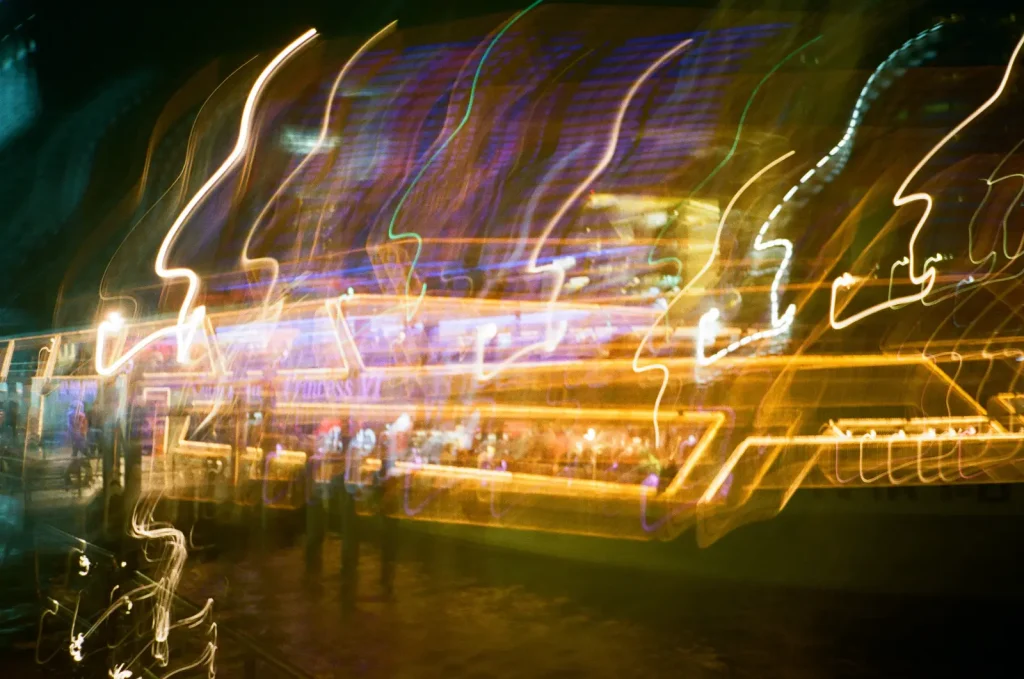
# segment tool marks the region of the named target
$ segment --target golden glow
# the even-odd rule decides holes
[[[658,369],[662,374],[662,385],[654,402],[653,415],[656,443],[660,441],[660,430],[658,426],[658,412],[667,387],[670,373],[667,367],[662,362],[640,368],[638,364],[640,356],[654,329],[662,323],[672,308],[684,295],[709,269],[718,253],[721,235],[728,217],[733,207],[743,193],[755,182],[768,171],[794,154],[796,151],[789,151],[765,166],[746,181],[734,195],[722,213],[708,260],[692,279],[679,291],[641,340],[633,357],[632,368],[638,374]],[[699,324],[696,361],[698,365],[707,362],[703,355],[705,340],[702,330],[706,319],[702,318]],[[718,318],[717,309],[705,316],[714,320]]]
[[[73,380],[92,380],[118,398],[118,426],[137,433],[132,417],[150,417],[153,455],[145,455],[144,499],[133,514],[132,533],[169,553],[148,596],[159,598],[152,648],[165,661],[171,599],[186,551],[183,535],[153,519],[158,499],[296,509],[344,481],[363,513],[383,512],[399,519],[640,540],[671,540],[692,527],[702,545],[745,523],[777,514],[802,489],[1023,482],[1024,400],[1021,331],[1002,317],[1017,317],[1012,295],[993,294],[994,328],[959,323],[974,307],[954,297],[968,286],[961,252],[919,252],[945,177],[925,175],[951,142],[1004,97],[1024,40],[1018,41],[997,89],[906,172],[889,177],[866,152],[861,167],[873,182],[847,211],[847,188],[831,182],[849,159],[853,133],[893,59],[881,63],[862,90],[842,138],[826,155],[796,156],[814,140],[768,109],[758,138],[716,128],[713,139],[736,139],[715,180],[697,183],[718,144],[691,145],[706,133],[690,129],[682,102],[691,39],[672,38],[668,51],[639,55],[585,105],[561,106],[561,74],[544,74],[544,60],[517,63],[513,49],[474,75],[472,121],[462,95],[464,67],[436,101],[380,75],[413,61],[404,35],[398,49],[380,49],[391,23],[347,56],[324,51],[282,76],[282,67],[317,36],[311,29],[282,50],[238,94],[241,120],[194,127],[177,187],[153,218],[158,227],[124,252],[157,250],[150,286],[132,288],[137,272],[125,266],[123,290],[101,294],[101,320],[94,329],[7,340],[2,377],[28,386],[25,450],[55,448]],[[971,175],[986,192],[968,227],[969,260],[978,265],[972,239],[1001,234],[1007,260],[1021,254],[1008,243],[1010,208],[989,220],[984,201],[1000,199],[1023,143]],[[902,225],[894,218],[872,233],[871,210],[891,198],[894,211],[922,203],[893,263],[885,236]],[[301,156],[281,140],[280,121],[293,125],[311,109],[318,127],[290,135],[307,141]],[[840,274],[839,264],[866,236],[870,245],[849,269],[866,271],[877,248],[886,254],[873,275]],[[425,101],[441,127],[424,151],[418,108]],[[857,290],[883,297],[888,285],[889,300],[858,312],[847,303]],[[816,228],[816,218],[837,206],[848,213],[835,230]],[[935,287],[946,285],[961,316],[944,314]],[[139,319],[141,294],[169,313]],[[649,248],[660,243],[680,255],[655,262]],[[573,111],[582,108],[591,127],[577,138]],[[501,48],[539,37],[515,31],[502,40]],[[915,293],[895,298],[904,267]],[[680,230],[669,240],[648,237],[671,222]],[[493,30],[472,53],[499,48]],[[209,215],[209,230],[193,240],[186,234]],[[411,267],[399,240],[417,239]],[[872,317],[861,334],[833,332]],[[223,160],[216,146],[225,137],[234,147]],[[876,313],[908,306],[888,323]],[[670,159],[652,157],[667,147],[682,154]],[[212,155],[213,165],[193,171],[192,164]],[[87,652],[71,636],[69,653]],[[410,233],[395,234],[399,214]],[[529,155],[535,137],[546,151]]]

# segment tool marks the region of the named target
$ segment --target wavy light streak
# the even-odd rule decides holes
[[[653,421],[655,430],[656,446],[660,446],[660,430],[658,424],[660,405],[668,384],[670,374],[668,369],[662,362],[642,367],[638,365],[639,358],[654,329],[666,319],[670,311],[710,268],[719,252],[721,235],[728,217],[737,201],[757,180],[774,167],[795,154],[795,151],[789,151],[766,165],[748,179],[733,196],[721,215],[709,258],[698,272],[678,292],[651,326],[639,344],[633,358],[632,367],[634,373],[640,374],[654,370],[662,371],[663,379],[653,409]],[[703,350],[703,345],[698,338],[698,366]]]
[[[998,86],[993,94],[974,111],[949,132],[917,163],[898,188],[893,198],[893,205],[898,208],[911,203],[920,202],[924,204],[924,211],[917,221],[908,243],[907,267],[909,280],[921,288],[918,292],[877,303],[842,320],[836,318],[836,300],[839,290],[849,289],[864,279],[847,272],[836,278],[832,285],[830,304],[830,323],[833,329],[843,329],[880,311],[923,300],[931,291],[936,281],[937,269],[929,266],[926,259],[920,275],[915,270],[915,243],[930,215],[934,204],[932,196],[924,191],[904,196],[905,191],[927,162],[931,159],[951,140],[996,102],[1005,90],[1017,58],[1024,44],[1023,36],[1013,50]]]
[[[97,373],[106,376],[116,372],[141,351],[162,337],[174,335],[176,339],[176,358],[179,363],[188,363],[191,345],[206,313],[205,305],[191,309],[199,292],[200,278],[193,270],[182,267],[167,269],[167,261],[170,251],[186,221],[206,197],[239,162],[249,145],[254,111],[265,85],[273,75],[290,57],[316,37],[317,30],[309,29],[275,56],[259,75],[251,88],[242,111],[237,140],[233,150],[217,170],[193,196],[172,224],[158,250],[154,268],[157,275],[167,282],[185,280],[189,284],[178,314],[176,325],[159,329],[144,338],[109,364],[104,363],[104,349],[108,335],[120,332],[124,326],[123,316],[115,315],[102,321],[97,328],[95,363]]]
[[[663,65],[692,43],[692,39],[685,39],[664,53],[643,72],[633,83],[622,100],[611,128],[609,140],[602,158],[586,178],[572,192],[550,219],[537,240],[525,270],[528,275],[547,274],[551,276],[552,291],[547,301],[547,318],[544,340],[519,349],[489,372],[485,369],[484,346],[496,333],[496,328],[489,323],[478,329],[476,337],[477,374],[478,380],[485,381],[492,379],[508,366],[531,352],[541,349],[549,353],[557,347],[567,332],[569,322],[562,320],[556,325],[554,321],[554,306],[565,282],[567,266],[576,262],[571,258],[562,258],[541,266],[537,265],[544,243],[557,224],[597,178],[601,175],[611,162],[616,152],[623,121],[634,96],[646,80]]]

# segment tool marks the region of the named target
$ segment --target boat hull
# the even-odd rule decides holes
[[[769,585],[895,593],[1024,596],[1018,565],[1024,552],[1020,538],[1024,524],[1024,494],[1008,485],[949,488],[915,488],[799,491],[780,515],[740,526],[705,548],[699,547],[691,530],[670,541],[624,540],[465,524],[400,520],[403,531],[468,541],[493,548],[508,549],[563,560],[588,563],[656,574]]]

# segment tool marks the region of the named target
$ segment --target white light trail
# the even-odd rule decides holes
[[[166,281],[183,280],[188,281],[188,289],[179,311],[176,325],[156,330],[108,365],[103,363],[103,349],[107,336],[122,329],[124,323],[112,318],[102,321],[97,328],[96,368],[98,375],[112,375],[143,349],[162,337],[174,334],[177,342],[177,361],[185,364],[189,359],[189,349],[205,315],[205,305],[191,309],[199,290],[200,277],[189,268],[167,268],[167,259],[171,248],[186,221],[210,192],[241,159],[249,145],[253,113],[265,85],[278,68],[301,48],[308,44],[317,34],[316,29],[309,29],[275,56],[260,74],[251,88],[242,111],[238,137],[234,148],[222,164],[193,196],[172,224],[165,237],[157,254],[154,268],[157,275]]]
[[[732,343],[709,357],[704,357],[704,348],[714,339],[705,332],[713,328],[718,316],[705,323],[703,317],[698,325],[697,355],[698,365],[708,365],[736,350],[756,340],[770,338],[783,332],[791,326],[795,317],[796,309],[792,303],[780,317],[779,312],[779,290],[792,258],[793,250],[792,241],[780,238],[764,242],[764,237],[772,222],[781,212],[785,203],[789,202],[806,182],[833,159],[841,150],[845,151],[840,168],[849,154],[849,146],[856,132],[863,111],[867,106],[867,100],[871,85],[881,72],[905,48],[939,27],[937,26],[918,35],[892,54],[876,68],[859,94],[849,121],[842,137],[835,147],[800,178],[799,182],[791,187],[784,196],[782,201],[773,208],[767,221],[762,225],[754,242],[754,250],[759,252],[775,247],[783,249],[783,256],[772,282],[770,290],[771,328],[750,334]]]
[[[892,202],[896,208],[915,202],[924,202],[924,209],[915,226],[908,243],[908,277],[913,284],[921,287],[918,292],[879,303],[841,320],[836,318],[836,299],[839,289],[848,289],[862,279],[847,272],[836,278],[832,283],[830,306],[830,324],[835,329],[842,329],[880,311],[922,300],[930,293],[935,284],[937,272],[935,268],[928,266],[926,260],[920,274],[915,273],[915,243],[932,210],[934,202],[932,196],[925,192],[903,195],[907,188],[928,161],[932,159],[945,145],[998,100],[1006,87],[1015,62],[1024,44],[1024,36],[1017,43],[1010,57],[1002,78],[995,92],[980,106],[949,132],[917,163],[898,188]]]
[[[683,286],[650,327],[638,346],[633,358],[632,366],[634,373],[639,374],[653,370],[660,370],[663,376],[662,383],[653,408],[653,422],[655,434],[655,447],[660,446],[660,431],[658,420],[660,404],[668,384],[669,370],[663,363],[656,363],[642,367],[638,365],[639,358],[654,329],[663,323],[671,309],[708,270],[719,253],[721,236],[727,219],[734,205],[747,189],[763,175],[777,165],[795,154],[795,151],[789,151],[764,167],[747,180],[733,196],[722,213],[714,239],[711,252],[707,261],[694,277]],[[703,346],[698,336],[698,352],[703,352]]]
[[[545,339],[519,349],[489,372],[485,370],[484,348],[489,338],[482,328],[478,328],[476,342],[476,377],[482,381],[491,380],[509,365],[531,352],[540,349],[550,353],[560,344],[568,329],[568,322],[564,320],[554,323],[554,305],[566,280],[566,265],[571,262],[560,259],[543,266],[537,265],[543,246],[553,229],[577,200],[604,171],[613,159],[616,151],[623,121],[634,96],[646,80],[657,70],[691,43],[693,39],[685,39],[664,53],[645,70],[633,83],[622,100],[611,128],[609,140],[602,158],[590,173],[561,205],[548,222],[537,241],[525,270],[528,275],[550,274],[552,281],[552,292],[547,303],[547,318]]]
[[[279,185],[258,215],[250,228],[243,246],[240,261],[243,269],[250,270],[263,266],[271,270],[271,278],[262,306],[263,318],[276,314],[268,312],[279,275],[279,263],[275,257],[265,257],[249,258],[248,253],[255,232],[279,197],[324,145],[328,136],[331,119],[331,110],[337,97],[337,92],[342,82],[353,66],[372,46],[394,31],[398,21],[393,21],[387,25],[363,43],[342,66],[334,80],[327,99],[318,136],[305,156]]]

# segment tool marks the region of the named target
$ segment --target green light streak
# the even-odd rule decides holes
[[[791,52],[778,62],[763,76],[750,95],[741,114],[732,145],[724,158],[697,186],[690,191],[689,197],[691,197],[707,184],[730,161],[736,150],[741,136],[744,123],[753,102],[762,86],[766,83],[768,79],[793,57],[820,39],[822,35],[818,36],[806,42]],[[682,262],[679,258],[672,256],[655,261],[654,256],[658,243],[672,224],[671,220],[658,232],[652,245],[648,260],[648,265],[659,265],[666,262],[673,261],[677,264],[677,276],[682,274]]]
[[[397,217],[408,197],[423,175],[433,162],[446,148],[465,125],[471,114],[477,85],[484,64],[489,54],[500,39],[520,18],[540,4],[544,0],[537,0],[514,16],[495,36],[488,45],[483,54],[473,76],[468,103],[464,116],[455,129],[434,152],[423,165],[400,199],[393,214],[388,227],[388,233],[389,241],[408,238],[416,240],[416,252],[406,278],[405,297],[409,296],[412,277],[422,252],[422,238],[417,232],[410,232],[395,234],[394,227]],[[418,300],[422,300],[426,292],[426,283],[423,283]],[[411,318],[413,314],[408,314],[406,318]]]

